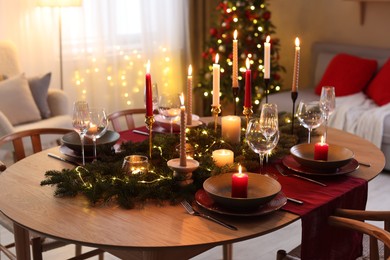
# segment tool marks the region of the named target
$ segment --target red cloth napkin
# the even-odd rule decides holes
[[[126,142],[130,141],[135,142],[141,142],[149,138],[148,136],[136,133],[135,133],[131,130],[127,130],[119,132],[120,136],[118,143],[121,144],[122,142]],[[150,131],[145,126],[136,128],[138,130],[149,133],[148,132]]]
[[[366,206],[368,188],[368,184],[366,180],[345,175],[328,177],[309,177],[327,184],[326,187],[293,177],[286,177],[279,174],[272,164],[267,167],[266,171],[275,174],[282,187],[282,191],[289,197],[295,198],[304,201],[303,205],[288,202],[282,209],[301,216],[302,224],[301,259],[355,259],[362,254],[362,235],[356,232],[346,230],[329,226],[327,222],[328,216],[332,215],[336,208],[359,209],[364,210]]]

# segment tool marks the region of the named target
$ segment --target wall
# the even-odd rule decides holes
[[[287,90],[291,88],[294,59],[294,43],[295,37],[299,36],[301,43],[301,52],[299,86],[304,88],[309,86],[311,69],[310,64],[311,59],[310,55],[310,51],[312,43],[318,41],[325,41],[377,47],[385,47],[390,48],[390,2],[367,3],[366,8],[365,21],[364,25],[360,25],[360,12],[359,3],[354,1],[336,0],[269,0],[269,7],[272,12],[272,21],[276,27],[276,36],[280,38],[281,42],[280,62],[286,68],[287,72],[284,76],[284,82],[283,89]]]

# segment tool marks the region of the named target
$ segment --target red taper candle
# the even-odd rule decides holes
[[[246,60],[246,65],[247,69],[245,73],[245,93],[244,106],[248,108],[252,106],[251,102],[251,77],[250,62],[248,57]]]
[[[145,96],[146,116],[153,116],[153,111],[152,92],[152,87],[150,71],[150,60],[148,60],[146,67],[146,80],[145,89],[146,87]]]

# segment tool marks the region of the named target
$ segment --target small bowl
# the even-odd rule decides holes
[[[248,176],[248,194],[247,198],[236,198],[231,196],[232,178],[233,173],[226,173],[208,178],[203,184],[203,187],[207,194],[219,205],[227,209],[234,211],[251,211],[257,209],[271,200],[281,191],[281,186],[279,182],[269,176],[252,173],[246,173]]]
[[[64,135],[61,139],[62,144],[73,150],[77,153],[81,154],[81,142],[78,133],[74,132],[70,132],[70,133]],[[120,137],[119,133],[109,130],[107,130],[105,134],[97,140],[97,146],[102,146],[100,145],[106,146],[110,148],[111,147],[118,141]],[[85,153],[88,154],[92,154],[93,152],[93,141],[89,138],[85,137],[84,140],[84,145]]]
[[[314,160],[314,144],[308,144],[300,144],[293,146],[290,150],[292,157],[300,164],[305,167],[322,171],[333,171],[349,163],[354,157],[354,153],[350,149],[337,145],[329,144],[328,157],[328,161],[320,160]]]

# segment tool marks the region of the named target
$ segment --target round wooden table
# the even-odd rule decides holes
[[[16,247],[18,259],[30,259],[28,229],[50,237],[102,249],[124,259],[187,259],[218,245],[227,245],[232,243],[249,239],[269,233],[281,228],[299,219],[299,216],[280,210],[268,215],[246,219],[242,219],[235,217],[222,217],[225,221],[238,227],[237,231],[230,230],[207,220],[189,215],[181,205],[174,206],[168,205],[163,206],[147,205],[141,209],[126,210],[118,207],[117,204],[92,207],[84,196],[78,196],[74,198],[57,198],[53,196],[54,187],[40,185],[47,170],[59,170],[72,167],[72,165],[47,157],[48,152],[60,155],[59,148],[55,147],[28,157],[14,164],[0,175],[0,210],[14,222]],[[361,166],[355,171],[350,174],[370,181],[381,172],[385,163],[384,155],[379,149],[369,142],[357,136],[335,129],[329,129],[328,134],[329,143],[341,145],[349,148],[355,153],[355,157],[358,161],[371,163],[371,167]]]

